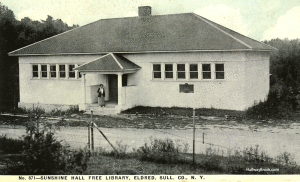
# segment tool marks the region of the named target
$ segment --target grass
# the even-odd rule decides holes
[[[192,117],[192,108],[163,108],[143,107],[139,106],[134,108],[123,111],[121,115],[113,116],[93,116],[93,120],[99,127],[110,128],[124,128],[157,129],[187,129],[192,127],[193,120]],[[195,121],[197,125],[205,126],[206,125],[253,125],[262,127],[269,126],[273,127],[283,125],[288,126],[292,123],[299,122],[300,113],[296,112],[288,119],[284,118],[280,119],[263,119],[263,120],[245,117],[245,112],[241,111],[224,110],[216,109],[196,109],[196,117]],[[80,126],[85,127],[86,125],[85,121],[90,121],[90,115],[85,115],[81,112],[76,114],[75,119],[82,121],[69,120],[74,118],[70,111],[68,115],[64,114],[63,116],[58,115],[56,120],[51,120],[59,126],[74,126],[72,127]],[[0,116],[0,124],[9,125],[24,125],[28,118],[22,118],[10,116]],[[202,116],[208,116],[217,117],[217,120],[206,119]],[[46,114],[41,116],[50,117],[56,117]]]
[[[145,143],[144,146],[133,152],[119,155],[114,152],[109,152],[101,150],[97,152],[93,155],[88,163],[88,167],[84,174],[87,175],[158,175],[165,174],[169,175],[188,174],[300,174],[300,168],[293,160],[289,153],[284,153],[275,158],[269,157],[265,152],[260,150],[258,146],[254,147],[246,148],[242,151],[230,150],[224,153],[223,151],[211,148],[207,148],[205,153],[195,155],[195,163],[192,162],[192,154],[184,153],[169,139],[161,140],[154,139],[149,143]],[[247,171],[246,169],[279,169],[279,171]],[[169,152],[173,151],[172,158],[168,157]],[[148,150],[144,151],[146,145]],[[138,150],[144,150],[142,152]]]
[[[8,154],[16,154],[21,153],[23,149],[24,141],[23,141],[19,139],[8,138],[4,135],[1,135],[0,138],[0,153],[3,152],[1,153]]]
[[[169,108],[163,107],[152,107],[139,106],[123,111],[122,112],[122,113],[127,114],[149,114],[153,116],[159,117],[168,116],[187,116],[191,117],[193,114],[193,112],[192,108],[187,108],[173,107]],[[205,108],[198,108],[194,110],[197,116],[201,115],[202,116],[210,116],[223,117],[226,115],[228,115],[239,118],[243,118],[246,112],[242,111],[228,110],[209,108],[211,109]]]

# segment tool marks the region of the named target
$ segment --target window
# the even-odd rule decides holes
[[[189,65],[190,71],[190,79],[198,79],[198,65],[196,64],[191,64]]]
[[[56,65],[50,65],[50,77],[52,78],[56,78]]]
[[[187,84],[180,84],[179,87],[179,92],[182,93],[194,93],[194,85],[190,85],[186,83]]]
[[[41,72],[42,78],[47,78],[48,77],[47,66],[48,65],[41,65]]]
[[[161,77],[161,64],[153,64],[153,78],[156,79],[160,79]]]
[[[169,79],[167,78],[173,78],[173,64],[165,64],[165,78]]]
[[[177,64],[177,78],[180,79],[185,79],[185,64]]]
[[[211,79],[211,65],[209,64],[202,64],[202,78],[205,79]]]
[[[224,73],[224,64],[215,64],[215,67],[216,79],[224,79],[225,78]]]
[[[75,78],[75,70],[73,70],[75,67],[75,65],[69,65],[69,78]]]
[[[66,65],[59,65],[59,77],[61,78],[65,78],[66,77],[65,66]]]
[[[33,73],[32,77],[37,78],[38,76],[38,65],[32,65],[32,73]]]

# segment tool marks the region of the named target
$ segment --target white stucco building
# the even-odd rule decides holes
[[[221,109],[244,110],[251,106],[255,103],[265,99],[269,90],[269,53],[276,49],[240,34],[192,13],[165,15],[151,15],[151,6],[139,7],[139,17],[103,19],[52,37],[9,53],[12,56],[19,56],[20,80],[20,99],[19,106],[32,107],[33,104],[37,104],[49,110],[56,108],[67,108],[71,105],[79,105],[80,109],[87,111],[91,109],[99,113],[117,113],[122,110],[136,106],[214,108]],[[106,93],[107,108],[101,108],[97,107],[97,89],[103,83]]]

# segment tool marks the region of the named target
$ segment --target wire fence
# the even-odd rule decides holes
[[[175,140],[180,140],[188,143],[190,147],[193,139],[191,130],[179,130],[147,129],[123,128],[100,128],[94,124],[92,126],[91,123],[92,119],[80,120],[82,119],[77,119],[77,121],[88,123],[90,123],[90,127],[60,127],[56,134],[57,139],[64,141],[69,145],[71,149],[75,149],[87,147],[92,144],[92,139],[94,140],[93,145],[94,145],[93,149],[96,151],[101,149],[110,150],[117,147],[121,144],[126,146],[130,149],[137,149],[144,145],[146,139],[150,137],[159,138],[163,139],[168,138]],[[270,150],[272,154],[284,154],[281,158],[274,155],[270,158],[267,151],[259,151],[255,146],[250,143],[244,143],[244,149],[236,143],[238,146],[231,146],[235,141],[231,139],[235,137],[241,137],[236,133],[225,132],[227,134],[220,134],[219,131],[214,132],[210,130],[208,131],[197,129],[195,141],[196,143],[196,153],[206,153],[212,149],[215,149],[215,154],[221,151],[220,155],[226,155],[228,156],[233,155],[238,156],[242,159],[247,160],[270,161],[280,164],[289,164],[287,160],[285,162],[285,154],[275,149]],[[26,134],[25,128],[15,127],[8,127],[4,126],[0,126],[0,134],[15,138],[18,138]],[[220,141],[227,141],[226,145],[220,144]],[[91,128],[94,128],[93,133],[93,137],[91,138]],[[258,134],[256,131],[251,134]],[[50,120],[56,118],[46,118]]]

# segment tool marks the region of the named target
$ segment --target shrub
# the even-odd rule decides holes
[[[69,115],[79,113],[79,106],[77,105],[71,105],[66,111],[66,115]]]
[[[24,141],[19,139],[16,139],[8,138],[4,135],[1,135],[0,138],[0,152],[2,152],[6,154],[14,154],[21,153],[23,149]]]
[[[30,175],[45,175],[68,174],[82,174],[86,170],[89,154],[87,150],[73,151],[69,150],[67,145],[63,144],[62,141],[58,141],[54,136],[55,128],[50,124],[40,119],[41,112],[38,110],[33,114],[34,118],[27,122],[27,134],[24,138],[23,142],[23,157],[16,163],[8,167],[5,173],[7,174]]]
[[[185,145],[185,149],[183,149],[182,150],[182,145],[176,145],[172,140],[167,138],[163,140],[164,139],[156,139],[150,138],[150,146],[148,146],[147,142],[143,145],[145,146],[140,147],[137,151],[141,160],[157,162],[158,163],[175,163],[182,162],[182,159],[181,159],[179,154],[187,150],[186,148],[189,146]]]
[[[271,89],[269,93],[266,100],[264,102],[260,102],[252,107],[248,108],[246,112],[246,116],[249,118],[262,119],[283,118],[289,116],[292,110],[293,105],[292,107],[291,102],[294,100],[289,98],[292,98],[288,96],[287,97],[288,91],[282,91],[274,89]]]

